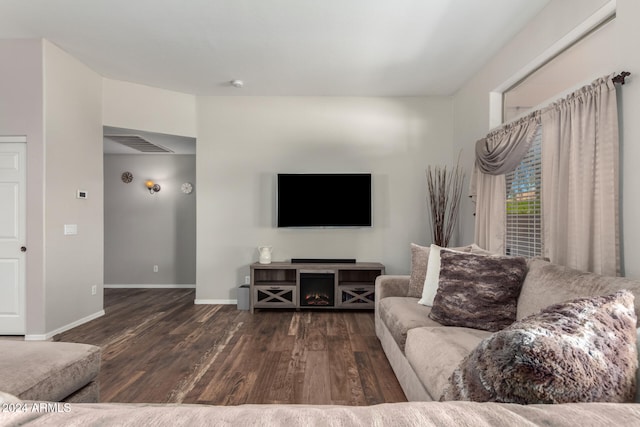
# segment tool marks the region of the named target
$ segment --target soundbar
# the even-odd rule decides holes
[[[340,263],[349,264],[355,264],[357,259],[337,258],[292,258],[290,263],[297,264],[307,263],[328,264],[336,264]]]

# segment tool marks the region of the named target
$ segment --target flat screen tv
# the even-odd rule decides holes
[[[277,227],[368,227],[372,226],[372,219],[371,174],[363,173],[352,173],[348,174],[277,174]]]

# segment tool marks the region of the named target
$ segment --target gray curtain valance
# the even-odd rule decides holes
[[[484,138],[480,139],[476,144],[476,166],[480,172],[492,175],[501,175],[513,170],[518,166],[529,149],[536,130],[540,122],[540,111],[536,111],[516,121],[501,127],[497,130],[490,133]]]

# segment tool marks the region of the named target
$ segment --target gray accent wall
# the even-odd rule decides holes
[[[194,285],[196,273],[196,194],[198,190],[196,182],[196,161],[194,155],[149,154],[134,155],[112,154],[104,156],[105,273],[104,278],[105,285]],[[161,191],[151,195],[144,184],[149,178],[161,185]],[[194,189],[191,194],[184,194],[181,190],[181,185],[186,182],[192,183]],[[125,170],[131,172],[134,178],[128,185],[120,177]],[[158,266],[158,272],[153,271],[154,264]]]

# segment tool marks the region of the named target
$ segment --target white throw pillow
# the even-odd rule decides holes
[[[438,288],[440,268],[440,252],[442,247],[431,243],[425,279],[423,290],[422,297],[417,303],[428,306],[432,306]]]

